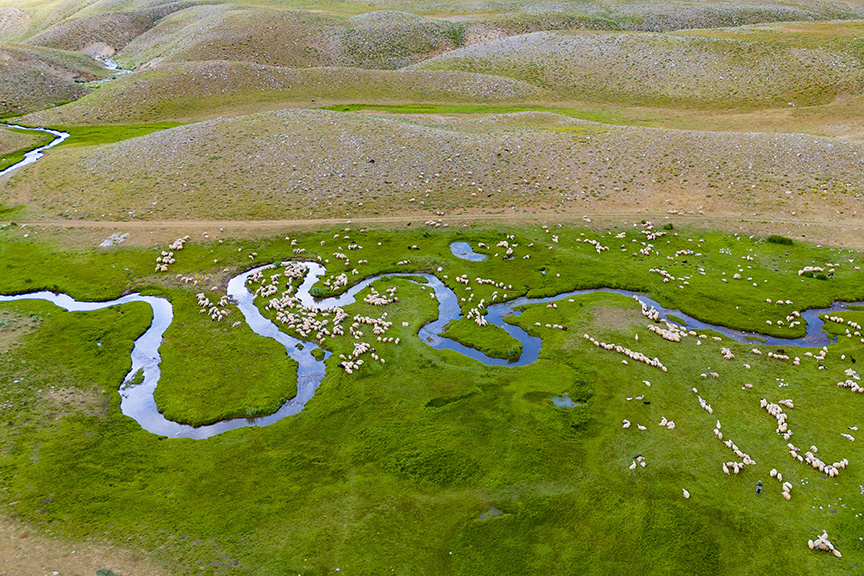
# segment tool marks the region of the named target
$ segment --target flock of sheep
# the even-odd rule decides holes
[[[187,235],[172,242],[169,246],[169,251],[162,251],[160,255],[156,258],[156,265],[155,272],[168,272],[168,266],[175,263],[174,255],[174,251],[179,251],[183,249],[185,243],[189,241],[190,237]]]
[[[323,309],[304,306],[294,293],[296,283],[304,278],[308,270],[305,266],[291,261],[282,263],[284,270],[269,274],[263,272],[277,268],[271,265],[249,276],[248,284],[259,284],[254,293],[255,298],[269,299],[265,310],[275,313],[276,321],[305,339],[315,338],[319,343],[348,333],[354,340],[352,353],[340,355],[340,367],[349,375],[364,365],[364,354],[376,361],[384,362],[370,341],[370,336],[376,336],[378,342],[399,344],[399,338],[386,336],[392,324],[385,313],[379,318],[356,315],[348,325],[349,316],[340,306]],[[792,433],[788,428],[784,408],[794,408],[791,399],[770,403],[763,398],[760,405],[777,420],[777,434],[783,436],[793,458],[833,477],[848,465],[847,459],[828,465],[816,456],[817,449],[814,445],[803,455],[790,441]],[[707,337],[662,319],[659,312],[633,296],[640,305],[642,315],[654,323],[647,325],[649,331],[670,342],[680,342],[688,336],[698,337],[696,344],[700,346]],[[725,439],[718,419],[714,435],[739,458],[721,464],[724,475],[736,474],[757,463],[729,438]],[[457,284],[463,284],[466,295],[459,300],[467,310],[465,316],[481,326],[487,326],[484,298],[472,306],[475,296],[466,273],[454,279]],[[622,346],[600,341],[585,333],[583,338],[596,347],[616,352],[632,360],[667,371],[660,360]],[[198,293],[198,305],[216,321],[222,320],[229,312],[230,300],[225,295],[214,305],[204,293]],[[395,287],[390,287],[382,294],[372,287],[363,300],[368,305],[385,306],[398,301]],[[175,240],[157,259],[157,272],[165,272],[174,261],[174,252],[182,249],[189,236]],[[656,250],[651,243],[667,233],[653,229],[650,223],[640,231],[646,236],[639,254],[650,255]],[[350,275],[343,272],[325,279],[322,283],[333,291],[347,287]],[[502,258],[513,259],[518,245],[511,234],[499,242],[494,247],[503,249]],[[837,384],[859,393],[864,391],[857,373],[850,368],[846,372],[848,379]],[[498,290],[513,289],[502,282],[478,277],[473,280],[478,285],[492,285],[495,289],[489,301],[498,301]],[[861,325],[837,316],[828,316],[827,321],[849,325],[846,336],[860,336]],[[783,497],[790,501],[792,485],[775,468],[769,474],[781,483]],[[824,534],[816,540],[809,542],[811,548],[826,550],[840,556]],[[793,326],[800,324],[800,313],[793,311],[775,324]],[[590,245],[599,254],[610,249],[593,238],[576,239]],[[661,275],[664,283],[675,281],[675,276],[661,268],[650,268],[649,273]],[[347,267],[351,266],[351,259],[341,248],[332,255]],[[828,351],[826,346],[816,355],[805,353],[819,362],[821,368]],[[781,352],[767,352],[768,357],[787,362],[791,357]],[[637,455],[629,468],[646,467],[645,456]],[[720,347],[723,358],[730,361],[736,358],[730,347]],[[713,407],[699,395],[700,408],[713,415]],[[798,274],[825,272],[823,267],[804,267]],[[675,423],[663,417],[658,425],[675,430]],[[694,255],[693,250],[678,250],[673,258]],[[545,328],[567,329],[565,325],[548,323]],[[429,220],[427,226],[441,227],[441,221]],[[348,244],[348,251],[363,249],[358,244]],[[701,376],[719,378],[715,371]],[[407,259],[396,263],[401,266],[411,264]],[[793,304],[788,300],[778,300],[777,304]],[[648,428],[638,423],[635,428],[644,431]],[[690,498],[690,493],[682,488],[684,498]],[[844,433],[843,437],[854,442],[854,437]],[[631,423],[624,419],[623,428],[629,428]],[[839,265],[827,265],[830,273]],[[545,307],[552,309],[558,308],[554,302]],[[793,364],[798,366],[801,360],[795,356]],[[295,254],[303,253],[305,249],[295,248]],[[676,279],[688,285],[687,277]],[[553,243],[559,243],[558,235],[553,235]],[[762,355],[761,351],[754,347],[753,354]],[[752,262],[752,255],[741,257]],[[699,274],[706,275],[704,268],[699,268]],[[741,274],[735,274],[732,279],[741,279]],[[355,267],[349,274],[359,274]],[[478,248],[489,248],[480,242]],[[615,238],[625,237],[623,232]],[[358,265],[367,262],[359,259]]]
[[[667,369],[658,358],[651,358],[639,352],[635,352],[627,348],[618,345],[602,342],[595,339],[586,333],[583,337],[592,344],[603,349],[616,352],[636,361],[641,362],[649,366],[660,368],[664,373],[668,371]],[[624,359],[622,363],[628,363]]]
[[[829,542],[827,531],[823,530],[823,533],[815,540],[808,540],[808,545],[811,550],[814,549],[826,551],[831,553],[838,558],[842,557],[842,554],[833,545],[830,541]]]

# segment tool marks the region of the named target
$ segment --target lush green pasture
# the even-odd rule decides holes
[[[285,402],[296,395],[297,363],[287,356],[284,346],[273,340],[259,338],[245,323],[233,329],[233,323],[243,319],[236,309],[223,322],[213,322],[207,314],[202,314],[187,290],[173,290],[159,294],[172,300],[174,311],[174,321],[164,336],[162,356],[162,377],[155,396],[160,409],[168,419],[197,426],[231,418],[250,417],[274,412]]]
[[[464,319],[457,321],[451,321],[445,328],[443,335],[465,345],[476,349],[491,357],[509,359],[518,359],[522,352],[522,344],[499,327],[492,325],[481,327],[475,323],[473,319]]]
[[[71,135],[59,146],[64,147],[92,146],[112,143],[148,134],[181,125],[180,123],[168,122],[157,123],[128,125],[103,125],[81,126],[57,126],[52,128],[69,133]]]
[[[859,488],[864,482],[858,445],[839,435],[860,422],[862,396],[836,386],[864,346],[857,337],[841,338],[821,363],[788,346],[784,352],[801,358],[800,366],[766,356],[774,347],[690,336],[675,344],[651,333],[633,299],[608,293],[559,298],[554,309],[532,304],[510,320],[544,341],[539,361],[524,367],[488,367],[454,352],[432,350],[417,338],[418,329],[437,315],[429,288],[392,275],[372,283],[345,311],[351,316],[385,317],[398,344],[366,337],[386,363],[370,360],[351,375],[337,366],[358,340],[349,335],[325,339],[327,375],[303,411],[264,428],[244,428],[198,441],[154,437],[120,413],[117,388],[128,370],[132,341],[149,326],[149,307],[138,303],[90,313],[69,313],[35,300],[0,305],[0,405],[5,423],[0,429],[0,501],[7,512],[53,535],[96,538],[143,548],[174,573],[181,574],[413,574],[846,574],[864,560]],[[291,259],[319,259],[328,269],[320,284],[345,272],[352,283],[377,274],[433,272],[456,292],[465,313],[484,300],[553,295],[578,288],[617,287],[641,291],[663,304],[709,322],[785,336],[802,335],[803,326],[776,325],[791,312],[841,299],[864,300],[859,254],[800,243],[781,245],[756,238],[676,229],[649,241],[640,226],[606,230],[552,227],[380,230],[335,229],[256,241],[231,239],[186,244],[168,273],[152,272],[160,248],[68,251],[35,240],[18,227],[0,228],[0,294],[53,288],[81,299],[107,299],[133,290],[169,298],[176,319],[164,338],[157,404],[169,416],[197,424],[274,406],[294,392],[294,366],[281,346],[253,335],[235,308],[221,323],[197,312],[195,293],[204,291],[215,303],[231,276],[251,266]],[[793,443],[804,451],[815,444],[827,464],[848,457],[850,465],[832,480],[791,458],[773,418],[758,406],[760,399],[794,399],[795,408],[787,410]],[[738,459],[711,432],[719,419],[723,433],[758,463],[736,476],[724,476],[721,463]],[[583,333],[660,359],[669,372],[633,361],[583,340]],[[471,324],[470,342],[487,351],[502,346],[501,330]],[[484,263],[459,260],[448,249],[457,239],[490,256]],[[825,528],[844,558],[809,550],[806,544]],[[840,262],[833,280],[801,277],[798,269]],[[393,286],[399,301],[380,307],[362,302],[372,287],[380,293]],[[772,467],[793,484],[792,501],[783,500]],[[577,406],[559,409],[550,400],[566,392]],[[862,323],[861,310],[837,314]],[[649,269],[664,269],[676,279],[668,282]],[[657,425],[663,416],[677,424],[673,431]],[[513,260],[504,260],[504,239],[514,249]],[[713,416],[700,408],[697,395],[713,406]],[[627,469],[639,453],[647,466]],[[725,361],[720,348],[729,347],[736,359]],[[505,284],[503,288],[476,282],[476,277]],[[567,331],[544,328],[547,323],[567,325]],[[610,247],[599,252],[586,239]],[[465,273],[469,287],[454,280]]]

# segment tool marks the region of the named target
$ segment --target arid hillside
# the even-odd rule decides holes
[[[20,114],[74,100],[88,93],[84,83],[107,76],[107,72],[90,58],[82,54],[26,45],[0,44],[0,115]]]
[[[752,215],[779,214],[800,217],[831,214],[858,214],[864,182],[864,149],[862,145],[806,136],[720,133],[609,126],[542,113],[519,113],[463,119],[424,116],[400,118],[298,109],[196,123],[109,145],[58,149],[32,170],[10,177],[5,195],[14,202],[27,202],[35,212],[49,217],[101,219],[240,218],[283,219],[416,214],[430,216],[476,212],[554,210],[576,213],[583,211],[666,211]]]
[[[318,106],[334,102],[374,102],[385,103],[424,102],[486,103],[530,101],[543,98],[544,91],[522,81],[501,77],[460,72],[409,70],[372,70],[330,67],[314,68],[283,68],[240,62],[210,61],[158,65],[146,71],[127,76],[68,105],[31,114],[23,120],[34,125],[126,124],[159,121],[189,122],[209,118],[243,115],[262,110],[292,107]]]

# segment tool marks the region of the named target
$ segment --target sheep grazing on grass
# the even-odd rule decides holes
[[[730,439],[723,441],[722,438],[722,434],[718,428],[715,428],[715,435],[721,440],[723,444],[739,457],[743,461],[740,465],[743,469],[743,465],[756,465],[756,462],[751,458],[749,454],[745,453]],[[728,467],[734,468],[733,464],[739,466],[739,463],[728,463]],[[735,471],[736,475],[739,472]]]
[[[689,499],[690,498],[690,494],[686,489],[682,489],[683,495],[685,499]]]
[[[213,305],[205,293],[201,292],[196,295],[197,299],[197,305],[202,308],[200,309],[199,314],[208,313],[213,321],[221,321],[232,311],[225,308],[231,304],[230,298],[226,295],[222,296],[216,305]],[[235,323],[236,327],[239,323]]]
[[[721,347],[721,352],[726,360],[731,360],[735,359],[735,355],[733,354],[729,348],[727,348],[723,347],[722,349]]]
[[[836,477],[839,473],[843,469],[848,465],[848,460],[844,458],[843,460],[834,463],[830,465],[825,464],[822,460],[815,456],[816,447],[811,445],[811,449],[805,453],[803,457],[797,453],[798,449],[794,448],[790,449],[790,454],[801,462],[805,463],[825,474],[831,477]]]
[[[805,267],[801,269],[798,272],[799,277],[807,272],[821,273],[825,270],[821,267],[805,266]]]
[[[763,397],[760,401],[760,406],[776,419],[778,423],[777,433],[784,436],[784,439],[788,440],[792,433],[788,431],[788,426],[786,422],[787,416],[783,411],[780,405],[782,404],[790,408],[795,407],[791,399],[783,400],[776,404],[770,403]]]
[[[680,342],[683,335],[687,337],[687,333],[682,331],[676,326],[667,322],[668,329],[663,329],[653,325],[648,325],[647,329],[652,332],[671,342]],[[637,339],[638,341],[638,334]]]
[[[583,338],[592,344],[603,349],[620,353],[635,361],[641,362],[649,366],[660,368],[663,372],[667,372],[667,369],[658,358],[650,358],[639,352],[636,352],[624,347],[599,341],[587,334],[583,334]],[[564,326],[560,328],[566,329]]]
[[[364,299],[365,303],[376,306],[384,306],[394,302],[398,302],[399,298],[395,296],[396,287],[391,287],[386,290],[387,296],[381,296],[374,288],[370,288],[370,293]]]
[[[710,404],[708,404],[705,400],[700,397],[698,397],[699,403],[700,403],[700,407],[711,415],[713,415],[713,409]],[[718,424],[718,428],[719,430],[719,426]],[[719,425],[719,420],[718,423]]]
[[[630,421],[629,421],[625,419],[622,423],[623,428],[629,428],[631,425]]]
[[[174,251],[178,251],[182,250],[186,242],[190,241],[190,237],[189,235],[179,238],[172,242],[169,246],[169,250]]]
[[[823,530],[823,533],[815,540],[808,540],[808,547],[812,550],[820,550],[832,553],[832,554],[839,558],[843,556],[833,545],[828,538],[827,531]]]
[[[168,265],[175,263],[174,255],[173,252],[162,251],[160,255],[156,259],[156,265],[155,272],[168,272]]]

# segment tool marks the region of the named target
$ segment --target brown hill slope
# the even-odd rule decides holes
[[[0,42],[6,42],[15,41],[23,37],[29,29],[31,24],[31,17],[24,11],[17,8],[6,6],[0,7]]]
[[[36,142],[40,141],[40,137],[33,133],[11,130],[4,127],[0,127],[0,157],[14,151],[32,147]]]
[[[127,13],[108,13],[69,21],[52,27],[28,39],[26,43],[71,51],[87,51],[88,47],[98,43],[106,45],[110,50],[109,56],[125,47],[131,39],[152,28],[155,20],[151,17]]]
[[[214,60],[240,61],[287,67],[340,66],[393,69],[416,62],[447,50],[456,48],[459,40],[457,26],[449,22],[389,11],[376,12],[348,18],[318,13],[224,4],[216,6],[198,6],[167,16],[156,27],[132,41],[117,58],[130,69],[160,60],[172,62]]]
[[[67,52],[40,47],[22,45],[0,44],[0,114],[24,113],[78,98],[87,93],[87,88],[81,83],[106,76],[106,71],[89,57],[79,53]]]
[[[162,121],[194,121],[222,116],[237,116],[275,108],[317,106],[337,102],[461,102],[480,103],[521,101],[541,97],[541,91],[523,82],[502,78],[460,72],[390,71],[338,68],[282,68],[245,63],[212,61],[157,65],[151,70],[127,76],[67,105],[38,112],[21,119],[28,125],[59,125],[105,123],[123,124]]]
[[[35,214],[58,217],[116,220],[126,218],[270,219],[374,215],[455,213],[487,210],[640,211],[678,210],[730,214],[794,214],[813,217],[860,211],[864,186],[864,145],[793,135],[711,133],[605,126],[543,113],[519,113],[468,119],[426,117],[403,119],[319,111],[278,111],[184,126],[109,145],[55,150],[39,163],[10,177],[0,198],[2,204],[28,203]]]
[[[421,63],[416,68],[431,70],[467,70],[519,79],[576,100],[606,101],[656,106],[750,107],[824,104],[842,94],[859,94],[864,86],[864,57],[851,38],[841,45],[825,42],[818,46],[800,47],[764,40],[747,40],[743,34],[731,39],[677,34],[584,32],[542,32],[492,41],[459,49]],[[858,33],[864,33],[864,24],[857,22]]]

